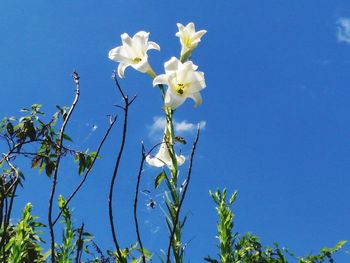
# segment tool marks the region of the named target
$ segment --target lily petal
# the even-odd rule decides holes
[[[153,157],[153,158],[148,155],[146,157],[146,161],[149,165],[157,167],[162,167],[166,164],[164,162],[159,159],[155,157]]]
[[[154,49],[160,51],[160,47],[157,43],[150,41],[149,40],[148,45],[146,51],[151,50],[149,49]]]
[[[124,73],[125,69],[130,65],[124,63],[120,63],[118,66],[118,69],[117,69],[119,77],[122,78],[124,78]]]
[[[194,33],[195,31],[195,26],[193,22],[190,22],[186,27],[186,28],[189,32],[190,33]]]
[[[177,23],[178,30],[180,31],[180,32],[184,30],[184,26],[180,23]],[[178,31],[178,33],[179,33],[179,32]]]
[[[202,97],[200,93],[198,92],[196,93],[191,94],[187,97],[189,97],[194,100],[195,104],[194,106],[197,107],[202,103]]]
[[[184,103],[186,97],[181,97],[176,95],[171,92],[171,88],[168,88],[168,89],[165,96],[164,101],[165,106],[170,107],[174,110],[175,109]]]
[[[163,74],[156,76],[153,81],[153,86],[155,86],[161,84],[167,84],[168,82],[168,76],[166,74]]]
[[[187,81],[189,84],[188,91],[189,93],[193,93],[198,92],[206,87],[206,85],[203,72],[192,72],[189,74],[187,74]]]
[[[153,157],[149,156],[151,155],[146,156],[146,161],[149,165],[157,167],[161,167],[165,165],[169,166],[167,167],[172,167],[173,163],[168,149],[166,143],[163,141],[161,145],[157,154]],[[183,155],[177,156],[176,154],[177,165],[179,166],[183,164],[185,160],[185,158]]]
[[[124,45],[132,46],[132,40],[128,34],[127,33],[123,33],[121,36],[122,42],[124,47]]]
[[[130,58],[129,58],[127,53],[123,47],[121,46],[119,46],[109,51],[108,57],[112,60],[117,62],[121,62],[128,63],[130,62]]]
[[[179,67],[180,64],[181,66],[181,62],[175,57],[171,57],[171,59],[169,61],[165,62],[164,67],[167,74],[171,73],[169,72],[177,71]]]
[[[206,33],[208,32],[205,30],[201,30],[197,32],[193,35],[193,39],[199,39],[200,42],[200,38]]]

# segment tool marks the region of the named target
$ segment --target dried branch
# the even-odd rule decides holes
[[[144,163],[145,160],[147,155],[145,153],[145,149],[143,143],[142,144],[142,158],[140,164],[137,178],[137,182],[135,191],[134,206],[134,217],[136,232],[138,241],[142,255],[142,262],[145,263],[146,263],[144,252],[139,229],[137,214],[137,206],[139,189],[140,181]]]
[[[55,253],[55,244],[54,227],[52,219],[53,199],[54,199],[57,182],[57,180],[58,170],[61,158],[61,153],[63,142],[63,137],[66,126],[78,101],[80,93],[79,85],[79,81],[80,77],[76,71],[74,71],[73,74],[73,79],[75,83],[75,97],[69,110],[64,120],[59,133],[59,142],[57,150],[57,158],[55,164],[55,170],[53,176],[51,191],[49,201],[48,220],[50,232],[51,246],[51,262],[54,263],[56,262]]]
[[[124,112],[123,126],[122,137],[120,147],[117,155],[117,159],[115,163],[115,167],[113,173],[110,185],[108,201],[109,211],[109,218],[112,235],[114,244],[117,251],[117,259],[123,259],[120,249],[116,236],[115,225],[114,227],[113,210],[113,194],[115,182],[118,172],[120,163],[124,148],[126,137],[127,132],[128,114],[129,107],[131,103],[135,100],[136,96],[130,101],[128,95],[125,94],[122,89],[117,79],[116,72],[113,73],[113,78],[120,93],[123,99],[124,105],[122,108]]]
[[[59,213],[53,222],[53,225],[55,225],[59,219],[63,212],[70,202],[78,192],[85,182],[93,167],[95,162],[98,157],[103,145],[107,138],[110,132],[116,121],[116,117],[112,117],[114,118],[111,118],[110,124],[106,132],[99,145],[95,155],[83,178],[79,184],[69,197],[62,208],[61,208]]]
[[[180,200],[179,205],[178,205],[175,219],[169,240],[169,242],[167,252],[167,263],[170,263],[170,252],[174,236],[179,219],[179,217],[182,205],[187,192],[187,189],[190,181],[192,170],[193,163],[193,159],[199,138],[200,132],[200,128],[198,124],[197,132],[192,148],[192,150],[190,158],[189,167],[187,175],[186,183],[184,187],[183,193]]]

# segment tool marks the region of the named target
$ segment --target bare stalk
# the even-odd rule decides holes
[[[139,229],[137,214],[137,206],[139,189],[140,181],[144,163],[146,157],[145,150],[143,143],[142,144],[142,158],[141,160],[137,178],[137,182],[135,191],[134,206],[134,217],[136,232],[138,241],[142,255],[142,262],[144,263],[146,262],[142,244],[141,237]]]
[[[122,137],[120,147],[117,156],[117,158],[112,176],[110,185],[108,201],[109,211],[109,218],[112,235],[114,244],[117,251],[117,258],[122,261],[122,256],[118,242],[116,237],[116,233],[114,224],[113,213],[113,195],[115,182],[119,168],[120,163],[124,148],[126,137],[127,132],[128,114],[129,107],[135,99],[136,95],[130,102],[128,96],[123,91],[117,79],[115,71],[113,74],[113,78],[120,93],[122,97],[124,102],[124,106],[116,106],[123,109],[124,113],[123,126]]]
[[[55,168],[53,176],[51,191],[49,201],[48,218],[48,222],[50,231],[51,249],[51,262],[54,263],[56,262],[55,251],[55,242],[54,227],[52,218],[53,200],[54,199],[57,182],[58,169],[59,167],[61,157],[61,153],[63,142],[63,137],[66,126],[75,107],[78,101],[80,93],[79,85],[79,81],[80,77],[76,71],[74,71],[73,74],[73,79],[75,83],[75,97],[71,106],[62,124],[59,135],[59,142],[57,146],[57,158],[55,164]]]

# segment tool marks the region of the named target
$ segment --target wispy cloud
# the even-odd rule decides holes
[[[158,138],[161,137],[166,124],[166,121],[164,117],[155,117],[154,116],[152,125],[149,126],[149,136],[153,138],[156,137]],[[186,133],[193,133],[197,128],[198,124],[189,122],[185,120],[186,121],[177,122],[175,119],[173,122],[174,125],[174,129],[177,134],[182,135]],[[205,129],[206,125],[206,121],[200,121],[199,123],[201,130]]]
[[[339,42],[345,42],[349,44],[350,44],[350,18],[348,18],[342,17],[337,20],[337,38]]]
[[[193,132],[194,131],[198,128],[197,127],[198,124],[191,123],[186,121],[178,122],[175,121],[174,126],[175,131],[179,133]],[[205,129],[206,123],[206,121],[201,121],[200,120],[199,125],[202,130]]]

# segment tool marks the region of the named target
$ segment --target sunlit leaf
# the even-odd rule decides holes
[[[166,179],[166,175],[165,171],[162,171],[155,179],[154,187],[157,188],[158,188],[160,184],[163,180],[165,177]]]

